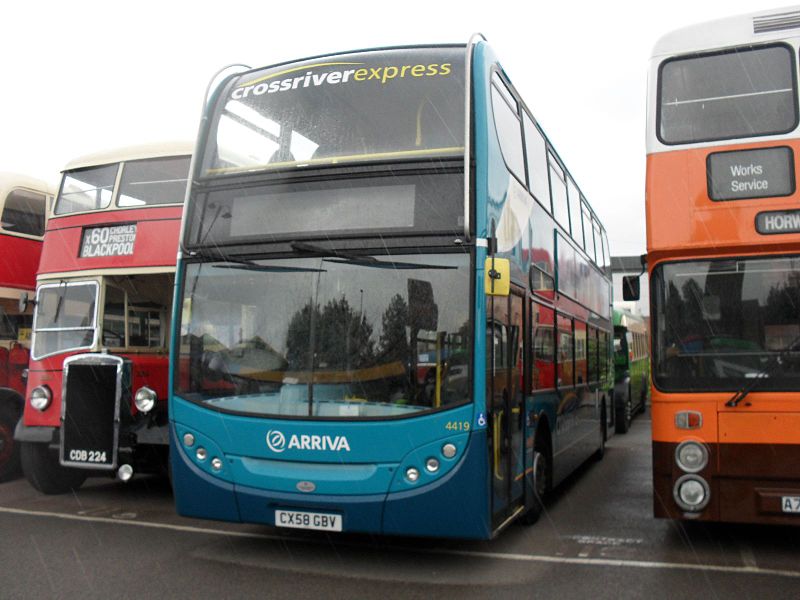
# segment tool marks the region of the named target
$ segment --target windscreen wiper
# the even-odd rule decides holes
[[[330,262],[352,264],[376,268],[393,269],[456,269],[456,266],[444,265],[439,265],[381,260],[369,255],[360,255],[345,251],[331,249],[311,243],[294,241],[290,243],[291,248],[297,252],[311,253],[326,257],[325,260]]]
[[[772,363],[767,366],[767,368],[761,371],[745,386],[734,394],[725,404],[728,407],[736,407],[760,384],[762,380],[767,379],[776,373],[783,364],[783,360],[788,357],[791,353],[797,350],[800,345],[800,335],[785,348],[772,357]]]

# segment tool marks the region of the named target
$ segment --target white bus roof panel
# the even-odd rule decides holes
[[[654,58],[741,45],[749,43],[760,43],[796,37],[800,37],[800,6],[794,6],[755,12],[706,22],[689,26],[670,32],[659,39],[655,45],[652,54]]]
[[[129,146],[93,153],[76,159],[67,164],[63,170],[67,171],[76,169],[128,161],[164,157],[192,155],[194,148],[194,142],[182,141],[171,141],[158,143]]]

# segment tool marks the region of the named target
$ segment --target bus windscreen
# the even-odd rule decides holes
[[[233,79],[223,91],[214,114],[202,164],[202,176],[290,167],[449,156],[463,154],[464,136],[465,51],[463,47],[411,48],[361,52],[323,57],[251,71]]]

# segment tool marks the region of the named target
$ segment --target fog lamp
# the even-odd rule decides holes
[[[450,459],[455,457],[457,450],[456,446],[451,443],[446,443],[442,448],[442,453],[444,457]]]
[[[428,472],[433,473],[438,471],[440,465],[439,461],[435,458],[431,457],[431,458],[427,459],[425,467]]]
[[[675,459],[678,466],[684,471],[688,473],[696,473],[705,468],[708,462],[709,454],[705,446],[695,441],[684,441],[677,446],[675,454]]]
[[[710,490],[706,481],[698,476],[690,475],[685,475],[677,480],[673,491],[673,495],[676,502],[683,510],[691,512],[699,512],[707,505],[710,499]]]
[[[215,471],[219,471],[221,470],[223,465],[222,460],[216,457],[212,459],[211,464],[213,470]]]
[[[414,484],[419,478],[420,473],[419,473],[418,469],[414,468],[415,467],[411,467],[406,470],[405,476],[408,481]]]
[[[155,407],[157,399],[157,395],[155,391],[145,385],[137,390],[134,399],[135,405],[138,411],[147,414]]]
[[[31,392],[29,400],[31,406],[35,409],[40,411],[44,411],[50,406],[52,399],[52,393],[50,389],[46,384],[35,388]]]

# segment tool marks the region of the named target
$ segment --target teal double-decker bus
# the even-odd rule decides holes
[[[170,406],[172,475],[177,511],[186,516],[315,530],[488,539],[517,518],[535,522],[548,492],[589,457],[603,455],[613,385],[610,256],[603,226],[486,43],[477,36],[469,44],[379,49],[322,56],[219,76],[206,99],[187,198],[176,281]]]

